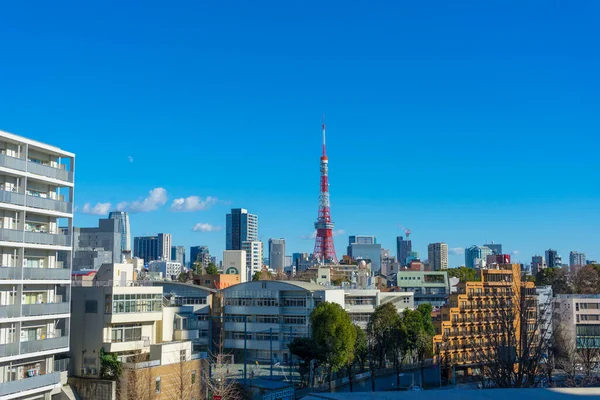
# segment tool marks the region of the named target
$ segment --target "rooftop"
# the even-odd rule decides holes
[[[25,143],[34,147],[48,152],[61,157],[75,157],[75,153],[68,152],[57,147],[53,146],[40,142],[17,135],[4,131],[0,130],[0,137],[16,142]]]

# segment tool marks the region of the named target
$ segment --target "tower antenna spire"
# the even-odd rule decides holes
[[[322,119],[322,156],[326,156],[326,131],[325,118],[323,114]]]

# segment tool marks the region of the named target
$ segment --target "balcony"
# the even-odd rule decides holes
[[[175,330],[174,331],[174,339],[177,340],[194,340],[199,338],[199,331],[197,330],[187,330],[177,329]]]
[[[70,270],[66,268],[23,268],[23,279],[32,280],[71,280],[71,275]]]
[[[17,355],[19,354],[19,344],[17,343],[10,343],[6,344],[0,344],[0,358],[5,357]]]
[[[249,339],[246,341],[247,349],[254,350],[270,350],[271,342],[268,340],[257,340]],[[225,339],[224,344],[225,349],[244,349],[244,339]],[[273,351],[287,350],[287,346],[281,346],[282,342],[273,338],[272,345]]]
[[[0,396],[6,396],[17,393],[59,384],[61,379],[61,372],[54,372],[48,374],[35,376],[14,381],[4,382],[0,384]]]
[[[17,205],[21,205],[21,206],[25,204],[25,196],[22,194],[12,191],[8,191],[1,189],[0,190],[0,202],[5,203]]]
[[[17,305],[0,305],[0,319],[7,318],[12,318],[19,317],[20,315],[20,307]]]
[[[137,351],[141,350],[145,347],[150,347],[150,342],[149,337],[138,337],[138,340],[120,340],[104,339],[102,345],[104,351],[112,353],[115,352],[126,352]]]
[[[46,245],[67,246],[71,246],[71,235],[56,234],[39,232],[24,232],[24,241],[27,243],[41,244]]]
[[[25,171],[26,169],[26,162],[24,159],[12,157],[2,154],[0,154],[0,166],[3,167],[9,168],[21,171]]]
[[[72,204],[67,202],[40,197],[34,196],[27,196],[25,200],[28,207],[54,211],[65,213],[72,213]],[[0,192],[0,201],[2,201],[1,194]],[[22,202],[17,204],[23,204]]]
[[[61,337],[45,339],[43,340],[37,340],[21,342],[20,345],[21,350],[20,353],[24,354],[43,351],[64,348],[68,347],[68,336],[61,336]]]
[[[57,314],[68,314],[70,311],[70,302],[61,302],[59,303],[35,304],[26,304],[22,305],[22,316],[41,316]]]
[[[12,280],[21,279],[21,268],[9,267],[0,266],[0,280]]]
[[[51,178],[68,182],[73,182],[73,173],[65,169],[53,167],[36,162],[31,162],[31,161],[27,163],[27,171],[33,174],[39,175]]]

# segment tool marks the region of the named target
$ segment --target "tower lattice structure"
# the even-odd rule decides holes
[[[313,261],[321,263],[337,264],[338,262],[333,241],[333,234],[334,224],[331,220],[329,187],[328,178],[328,158],[326,154],[326,129],[325,124],[322,124],[322,155],[320,159],[320,186],[319,205],[318,218],[315,224],[316,234],[315,245],[313,253]]]

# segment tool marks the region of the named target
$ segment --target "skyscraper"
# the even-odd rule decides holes
[[[0,188],[0,210],[2,218],[0,249],[0,358],[0,399],[50,399],[52,390],[61,386],[61,371],[66,371],[66,362],[63,356],[69,351],[70,328],[76,329],[81,320],[71,324],[71,269],[73,226],[74,173],[75,155],[56,147],[9,133],[0,131],[0,162],[2,173]],[[61,221],[65,227],[59,228]]]
[[[550,249],[549,249],[545,251],[545,257],[548,269],[549,268],[557,268],[562,267],[562,259],[561,257],[556,250]]]
[[[545,256],[535,255],[532,257],[531,268],[531,275],[536,276],[541,270],[547,268],[546,263],[544,257]]]
[[[402,267],[407,265],[407,260],[410,255],[412,251],[412,244],[410,239],[404,240],[402,236],[397,236],[397,255],[398,261]]]
[[[171,261],[175,261],[180,263],[183,266],[187,265],[186,264],[186,251],[184,246],[172,246],[171,249]]]
[[[211,258],[208,246],[194,246],[190,248],[190,266],[192,267],[195,262],[200,262],[204,268],[208,267],[209,263],[211,262]]]
[[[502,249],[502,244],[497,244],[493,242],[489,244],[485,244],[482,246],[488,247],[491,251],[493,255],[498,255],[503,254]]]
[[[269,242],[269,264],[270,268],[276,271],[281,270],[285,267],[285,239],[276,239],[270,238],[268,244]]]
[[[109,219],[114,219],[119,221],[119,228],[121,235],[121,254],[126,253],[131,253],[131,245],[130,226],[129,217],[127,213],[122,211],[114,211],[109,213]]]
[[[487,260],[487,256],[492,254],[492,251],[486,246],[479,246],[473,245],[465,250],[465,266],[469,268],[481,268],[485,266]]]
[[[430,268],[435,271],[444,270],[448,269],[448,247],[446,243],[441,242],[439,243],[428,244],[428,260]]]
[[[263,243],[260,241],[243,241],[242,244],[242,248],[246,253],[246,267],[248,271],[247,278],[248,281],[252,280],[252,276],[257,272],[262,271],[263,247]]]
[[[355,244],[375,244],[376,240],[375,236],[355,235],[351,236],[349,236],[349,245]]]
[[[169,260],[171,257],[171,249],[172,245],[171,234],[164,233],[160,233],[156,236],[136,237],[134,239],[134,256],[141,258],[146,262],[157,260]]]
[[[586,264],[586,255],[587,254],[574,251],[572,251],[571,250],[569,259],[570,261],[569,266],[572,267],[576,267],[585,266]]]
[[[232,209],[230,213],[226,215],[226,250],[242,250],[242,242],[247,241],[258,241],[258,219],[257,215],[249,214],[246,209],[239,208],[237,209]]]

